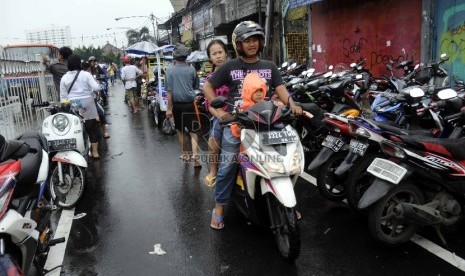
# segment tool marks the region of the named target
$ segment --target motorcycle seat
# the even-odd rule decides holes
[[[400,137],[405,143],[418,149],[423,150],[429,151],[440,155],[454,158],[461,161],[465,159],[465,138],[459,138],[455,139],[447,138],[433,138],[427,137],[420,135],[406,135]]]
[[[417,129],[413,130],[409,129],[403,129],[398,126],[393,122],[385,121],[387,122],[380,122],[376,121],[368,120],[369,121],[377,126],[384,131],[396,135],[419,135],[425,137],[431,136],[432,134],[431,130],[423,129]]]
[[[28,194],[33,187],[36,182],[39,172],[42,161],[43,153],[42,149],[45,149],[47,151],[48,148],[46,140],[44,136],[38,133],[34,132],[27,132],[16,139],[27,144],[32,149],[21,160],[21,170],[17,177],[17,182],[14,193],[13,198],[21,197]]]

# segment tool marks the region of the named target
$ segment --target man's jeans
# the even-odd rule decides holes
[[[219,168],[217,173],[215,193],[215,200],[217,204],[225,205],[229,202],[231,195],[232,189],[237,177],[238,165],[236,161],[240,148],[240,139],[233,136],[229,126],[224,128],[223,135],[221,146],[221,153],[219,163]]]

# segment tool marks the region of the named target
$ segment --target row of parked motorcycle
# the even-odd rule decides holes
[[[368,217],[369,231],[374,238],[385,244],[394,245],[405,243],[423,226],[433,226],[441,241],[446,245],[446,240],[441,233],[441,226],[453,225],[462,218],[465,205],[465,139],[462,134],[465,123],[465,112],[464,83],[456,78],[453,90],[449,75],[440,65],[449,59],[443,54],[438,61],[433,61],[426,65],[414,63],[413,59],[401,62],[394,68],[403,70],[403,76],[395,76],[393,64],[389,63],[386,68],[391,72],[390,76],[375,77],[365,68],[363,60],[349,69],[334,73],[331,67],[328,72],[316,74],[313,69],[308,70],[296,64],[283,64],[281,70],[283,77],[287,79],[287,86],[296,101],[314,104],[313,108],[324,112],[321,127],[312,127],[303,119],[293,122],[306,152],[306,170],[316,177],[318,189],[323,196],[332,201],[340,201],[346,199],[350,207],[357,213]]]
[[[46,270],[44,266],[50,247],[66,240],[62,237],[54,238],[50,217],[59,208],[69,209],[74,207],[82,197],[85,189],[90,143],[85,128],[82,114],[82,103],[78,100],[71,103],[55,103],[45,102],[31,106],[51,114],[44,119],[40,133],[31,131],[25,133],[12,140],[6,140],[0,134],[0,275],[28,275],[34,265],[37,274],[44,275],[58,267]],[[99,79],[102,89],[97,96],[97,104],[106,104],[107,82]]]
[[[268,227],[272,230],[278,250],[285,259],[293,261],[300,255],[300,233],[294,188],[298,175],[306,171],[316,176],[318,188],[322,195],[331,200],[338,201],[346,199],[355,212],[368,217],[370,231],[376,239],[391,245],[407,242],[421,226],[433,225],[444,242],[438,226],[453,224],[461,217],[464,205],[465,185],[462,179],[465,175],[465,152],[462,130],[465,121],[462,108],[465,104],[463,82],[455,78],[455,89],[450,89],[451,82],[448,73],[441,66],[448,58],[444,55],[426,65],[414,63],[413,58],[396,64],[390,62],[386,67],[391,76],[373,76],[362,60],[347,67],[338,65],[334,68],[330,66],[327,72],[319,72],[291,62],[286,62],[279,68],[288,90],[295,101],[302,106],[305,116],[295,117],[290,112],[290,107],[277,105],[267,101],[259,103],[244,112],[232,107],[232,116],[221,124],[239,123],[242,127],[241,136],[241,151],[238,161],[240,167],[232,195],[232,200],[248,221]],[[161,126],[160,104],[163,99],[153,86],[153,96],[149,101],[149,114],[154,114],[157,125]],[[218,109],[228,104],[226,98],[218,97],[210,104]],[[197,103],[202,106],[203,98],[199,92]],[[398,71],[402,71],[402,76],[396,76]]]

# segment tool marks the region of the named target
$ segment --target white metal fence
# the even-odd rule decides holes
[[[40,56],[34,57],[30,57],[31,60],[24,60],[24,57],[20,58],[17,56],[8,56],[4,53],[0,53],[0,134],[7,139],[12,139],[18,135],[28,130],[40,130],[41,123],[45,117],[49,115],[46,111],[31,107],[31,104],[36,104],[45,101],[59,101],[59,96],[54,85],[52,75],[45,73],[45,67],[39,60]]]

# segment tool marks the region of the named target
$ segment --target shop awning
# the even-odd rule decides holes
[[[319,2],[324,1],[322,0],[289,0],[289,9],[294,9],[299,7],[306,6]]]

